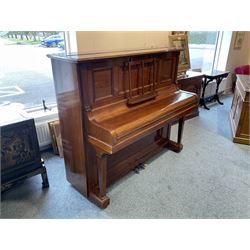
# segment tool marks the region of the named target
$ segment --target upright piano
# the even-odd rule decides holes
[[[51,60],[58,107],[67,180],[81,193],[101,208],[107,207],[110,201],[106,191],[107,187],[164,148],[167,148],[179,153],[183,147],[181,141],[185,117],[198,110],[198,98],[196,94],[179,90],[176,81],[179,56],[180,50],[158,49],[147,50],[127,51],[70,55],[62,53],[47,55]],[[172,123],[178,123],[178,136],[176,141],[170,140],[171,127]]]

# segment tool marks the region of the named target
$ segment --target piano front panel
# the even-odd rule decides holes
[[[154,71],[154,59],[146,59],[142,58],[135,61],[133,61],[131,67],[131,78],[132,96],[136,96],[153,91]],[[129,88],[129,84],[126,84],[126,90],[127,92]],[[129,71],[127,71],[127,74],[129,74]]]
[[[86,82],[82,90],[86,94],[88,100],[86,105],[93,109],[119,101],[143,95],[152,92],[156,89],[165,88],[173,84],[176,81],[174,72],[177,64],[176,55],[174,52],[166,54],[156,54],[149,56],[131,56],[106,60],[102,60],[90,62],[83,62],[80,68],[82,79],[84,79],[85,69],[87,72],[87,78],[85,77]],[[156,86],[152,86],[154,82]]]
[[[93,73],[92,77],[94,85],[94,90],[93,92],[94,94],[93,99],[94,97],[94,102],[97,102],[103,99],[112,97],[113,95],[113,75],[112,68],[103,68],[105,69],[99,68],[101,69],[97,69],[92,72]]]
[[[155,81],[155,78],[154,73],[155,75],[154,68],[154,60],[149,60],[144,62],[144,82],[145,92],[149,92],[153,90],[153,81]]]
[[[166,55],[163,55],[159,61],[159,69],[158,75],[157,88],[162,88],[172,84],[176,82],[175,75],[173,75],[174,68],[175,70],[176,61],[175,57],[170,57]]]
[[[83,91],[86,91],[88,96],[89,104],[87,104],[91,107],[94,107],[99,106],[111,101],[115,96],[114,84],[115,78],[114,68],[111,62],[107,60],[103,60],[101,61],[88,63],[87,68],[87,84],[83,87],[87,87],[88,88],[83,88]],[[84,71],[84,65],[80,68]]]
[[[166,143],[166,142],[157,137],[158,131],[157,131],[133,143],[129,146],[119,151],[114,154],[108,156],[107,182],[108,186],[121,178],[127,174],[137,166],[142,163],[144,163],[154,155],[158,152],[160,152]],[[166,134],[167,128],[165,127],[161,132]]]

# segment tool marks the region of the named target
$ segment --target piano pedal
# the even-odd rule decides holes
[[[144,169],[142,170],[146,169],[144,168],[149,164],[141,163],[139,165],[135,167],[133,171],[137,174],[139,174],[140,170]]]
[[[137,174],[139,174],[139,168],[140,167],[136,166],[133,171]]]
[[[138,168],[139,167],[141,169],[145,169],[146,165],[145,167],[146,164],[143,163],[139,164]]]

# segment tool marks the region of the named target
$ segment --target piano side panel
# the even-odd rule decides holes
[[[87,195],[87,179],[85,149],[85,145],[83,137],[82,108],[78,85],[78,80],[76,70],[76,65],[74,64],[52,59],[52,65],[54,80],[58,109],[63,148],[67,180],[80,192],[85,195]]]

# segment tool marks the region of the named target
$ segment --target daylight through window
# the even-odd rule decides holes
[[[52,53],[62,52],[64,49],[64,36],[63,32],[53,31],[48,32],[32,31],[33,32],[26,31],[24,32],[20,31],[16,32],[13,31],[9,32],[0,32],[0,51],[1,55],[0,82],[0,105],[7,105],[11,103],[17,103],[25,109],[30,109],[42,107],[42,100],[45,100],[47,105],[51,106],[56,104],[56,100],[53,81],[50,59],[45,55]]]
[[[191,69],[194,70],[205,72],[207,71],[211,71],[213,67],[215,56],[217,43],[219,32],[214,31],[204,32],[194,31],[196,32],[189,32],[189,48],[191,65]]]

